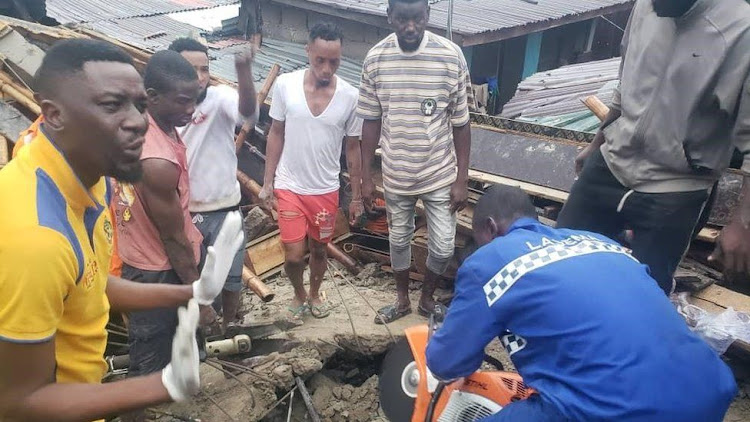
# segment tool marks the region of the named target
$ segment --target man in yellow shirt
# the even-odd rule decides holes
[[[0,420],[88,421],[167,401],[187,399],[199,389],[197,346],[195,340],[199,304],[210,304],[221,291],[233,254],[224,252],[241,243],[241,216],[229,218],[219,236],[223,239],[209,251],[201,277],[189,286],[140,285],[108,275],[114,231],[108,208],[111,193],[106,177],[135,182],[141,177],[140,155],[147,124],[145,113],[146,96],[141,78],[127,53],[108,43],[89,40],[67,40],[50,48],[35,78],[36,99],[42,108],[43,120],[32,141],[0,173]],[[189,307],[180,309],[180,324],[174,339],[171,363],[161,373],[108,384],[99,384],[106,367],[102,358],[106,343],[106,326],[109,310],[128,311],[185,305]]]
[[[31,143],[32,140],[37,137],[41,124],[43,121],[43,117],[41,114],[28,128],[20,133],[18,138],[16,141],[12,151],[12,158],[14,158],[23,147]],[[121,276],[122,268],[122,261],[119,257],[118,252],[117,231],[115,229],[113,235],[113,245],[112,258],[109,267],[109,275]],[[112,214],[110,218],[114,221],[114,202],[110,207],[110,211]],[[111,180],[110,183],[114,184],[115,180]]]

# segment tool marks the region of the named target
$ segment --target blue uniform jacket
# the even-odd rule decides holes
[[[537,390],[544,401],[553,405],[566,417],[575,421],[702,422],[721,421],[737,390],[733,374],[710,347],[692,332],[642,264],[638,262],[620,245],[605,237],[594,233],[549,228],[532,219],[525,218],[515,222],[506,235],[479,249],[458,270],[455,295],[444,324],[430,341],[427,350],[427,365],[439,379],[451,379],[470,375],[480,367],[487,344],[498,336],[526,384]]]

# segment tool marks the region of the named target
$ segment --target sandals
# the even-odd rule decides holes
[[[431,314],[434,316],[435,322],[443,323],[444,319],[447,312],[447,308],[441,303],[435,301],[434,310],[429,310],[424,308],[420,305],[418,308],[418,315],[429,318]]]
[[[304,303],[298,307],[288,306],[287,308],[288,314],[288,319],[292,321],[301,321],[304,315],[309,309],[308,304]]]
[[[403,310],[399,310],[397,304],[395,305],[389,305],[384,307],[377,311],[378,314],[375,318],[374,322],[379,325],[388,324],[406,316],[412,313],[411,307]]]
[[[318,319],[322,319],[327,317],[330,315],[332,308],[327,302],[323,302],[319,305],[313,305],[311,300],[307,302],[311,314],[314,318]]]

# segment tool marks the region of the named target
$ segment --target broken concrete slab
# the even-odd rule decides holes
[[[0,22],[0,53],[4,58],[4,60],[27,85],[32,85],[33,76],[40,66],[45,54],[43,50],[25,39],[25,38],[6,23]]]
[[[31,124],[32,122],[11,105],[4,101],[0,101],[0,134],[6,138],[11,142],[14,143],[18,137],[20,132],[27,129]]]

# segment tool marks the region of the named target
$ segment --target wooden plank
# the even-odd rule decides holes
[[[549,188],[531,183],[483,172],[477,170],[469,169],[469,179],[482,183],[515,186],[519,187],[527,193],[534,196],[562,203],[566,202],[569,195],[568,192],[556,189]]]
[[[712,314],[717,314],[723,312],[726,308],[718,304],[712,300],[707,300],[695,295],[702,292],[698,292],[693,294],[694,295],[687,300],[692,304]],[[750,344],[737,340],[730,347],[729,351],[736,352],[746,356],[750,356]],[[715,293],[718,289],[724,289],[719,286],[713,285],[703,291],[709,290],[713,287],[719,288],[717,289],[712,289]],[[750,300],[746,295],[746,299]],[[737,293],[729,291],[732,293],[737,294]],[[718,297],[714,297],[715,300]]]
[[[285,253],[278,230],[255,241],[247,248],[245,256],[245,264],[256,274],[263,274],[283,264],[285,259]]]
[[[709,302],[722,308],[727,308],[731,307],[740,312],[750,313],[750,297],[717,285],[712,285],[705,289],[694,293],[693,292],[693,297]]]
[[[8,163],[10,157],[9,150],[9,144],[6,138],[0,135],[0,170]]]

